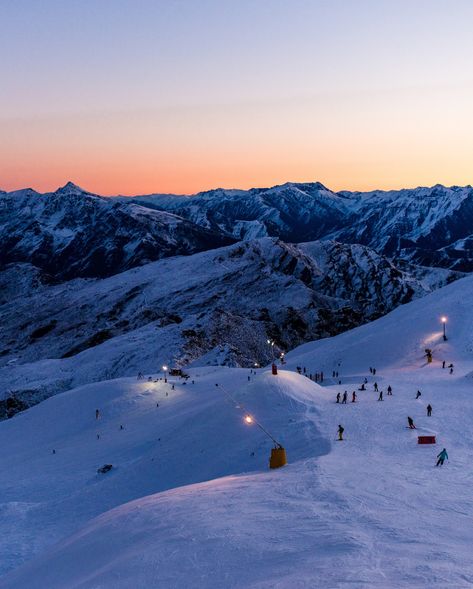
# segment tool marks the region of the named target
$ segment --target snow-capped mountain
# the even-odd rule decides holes
[[[221,233],[217,234],[171,213],[151,210],[130,202],[125,203],[91,194],[69,182],[54,193],[40,194],[30,189],[0,194],[0,266],[13,262],[30,263],[48,274],[60,279],[79,277],[103,277],[171,255],[186,255],[228,244],[235,241]]]
[[[191,197],[159,195],[136,197],[132,201],[158,209],[171,211],[209,229],[224,231],[237,239],[250,239],[267,236],[277,236],[285,241],[294,242],[313,241],[323,237],[333,230],[345,225],[350,215],[350,209],[347,205],[346,199],[335,194],[319,182],[304,184],[288,183],[270,188],[254,188],[247,191],[218,189],[200,193]]]
[[[165,259],[100,280],[78,279],[54,285],[40,284],[34,271],[30,279],[26,265],[7,268],[11,290],[22,294],[5,298],[0,308],[3,328],[0,336],[0,389],[30,402],[79,384],[120,376],[136,374],[138,370],[151,370],[164,364],[220,364],[249,366],[271,362],[271,351],[266,342],[269,337],[276,342],[275,355],[304,342],[336,334],[377,317],[458,277],[454,272],[411,266],[401,269],[365,246],[323,242],[289,245],[275,238],[263,238],[193,255]]]
[[[162,195],[135,197],[134,201],[152,208],[174,212],[204,227],[222,230],[238,239],[250,239],[265,235],[276,236],[287,241],[298,242],[332,238],[343,242],[365,244],[382,254],[408,259],[424,265],[448,267],[464,271],[473,271],[473,190],[471,186],[447,188],[439,185],[429,188],[421,188],[392,191],[354,192],[332,192],[319,183],[300,184],[288,183],[281,186],[245,191],[221,189],[202,193],[189,197]]]
[[[350,200],[353,214],[350,225],[337,231],[332,237],[346,242],[365,244],[386,255],[407,259],[426,265],[448,267],[466,271],[473,271],[473,190],[471,186],[461,187],[455,186],[449,188],[439,185],[429,188],[419,188],[410,190],[390,191],[377,191],[366,193],[342,193]]]

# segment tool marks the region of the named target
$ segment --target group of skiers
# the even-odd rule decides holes
[[[336,403],[346,404],[348,399],[348,393],[349,392],[345,391],[342,398],[340,391],[336,394]],[[377,401],[383,401],[383,390],[379,391],[377,381],[374,384],[374,391],[379,393]],[[365,377],[364,381],[358,389],[358,391],[366,391],[367,380]],[[357,398],[357,394],[354,390],[352,393],[352,398],[351,402],[355,403]],[[387,395],[392,397],[392,388],[390,384],[387,388]],[[376,370],[371,368],[370,368],[370,370]]]
[[[437,456],[437,461],[436,466],[442,466],[448,457],[447,450],[444,448]],[[348,393],[346,390],[342,396],[340,392],[337,393],[336,398],[336,404],[347,404],[348,397]],[[344,430],[343,426],[339,424],[337,429],[338,441],[343,441],[343,436]],[[408,416],[407,419],[409,429],[416,429],[414,422],[412,417]],[[360,391],[366,391],[367,378],[364,378],[364,381],[358,389]],[[431,404],[429,403],[426,408],[428,417],[431,417],[433,409]],[[358,395],[353,390],[351,402],[355,403]],[[383,401],[383,390],[379,391],[378,401]],[[387,395],[392,395],[392,388],[390,384],[387,388]],[[422,394],[420,390],[417,390],[415,400],[419,399]],[[371,367],[370,368],[370,373],[374,375],[376,374],[376,369]],[[378,385],[376,381],[374,384],[374,391],[378,393]],[[451,374],[453,371],[453,364],[448,366]],[[445,368],[445,362],[444,360],[442,368]]]

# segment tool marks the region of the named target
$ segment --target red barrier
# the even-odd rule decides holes
[[[418,444],[434,444],[436,443],[436,439],[435,436],[418,436]]]
[[[273,375],[277,375],[278,373],[277,369],[277,365],[273,363],[272,366],[272,373]]]

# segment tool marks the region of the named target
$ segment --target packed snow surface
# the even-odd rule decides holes
[[[471,457],[472,453],[473,406],[471,398],[473,367],[473,277],[468,277],[398,309],[374,322],[338,336],[303,345],[287,355],[287,363],[276,377],[267,369],[202,368],[192,368],[188,382],[172,377],[168,383],[128,378],[88,385],[60,394],[0,425],[1,458],[0,510],[1,589],[248,588],[465,588],[473,586],[473,562],[471,558],[473,503]],[[272,442],[256,424],[246,424],[243,418],[249,412],[287,449],[288,466],[268,472],[267,465]],[[296,371],[299,366],[308,373],[325,372],[322,387]],[[417,445],[417,435],[436,435],[437,445]],[[445,446],[451,459],[436,469],[436,456]],[[336,392],[349,392],[347,405],[335,404]],[[338,423],[345,427],[345,441],[335,441]],[[97,468],[108,462],[114,466],[108,474],[97,474]],[[443,340],[440,316],[447,316],[447,341]],[[413,417],[417,430],[407,430],[407,416]],[[433,350],[433,363],[426,362],[425,348]],[[379,403],[374,381],[385,394]],[[428,402],[433,408],[432,418],[425,415]],[[366,376],[366,391],[357,391]],[[453,374],[441,364],[454,364]],[[354,389],[358,395],[356,403],[350,403]]]

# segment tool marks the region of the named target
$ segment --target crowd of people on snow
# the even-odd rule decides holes
[[[338,404],[347,404],[348,398],[348,392],[346,389],[343,394],[337,391],[335,403]],[[437,456],[437,461],[436,466],[442,466],[448,457],[447,450],[444,448]],[[373,386],[374,392],[378,392],[378,397],[377,401],[383,401],[383,391],[378,389],[378,383],[374,381]],[[337,429],[338,441],[343,441],[343,436],[344,430],[343,426],[339,424]],[[407,429],[416,429],[415,423],[412,417],[408,416],[407,419],[408,424]],[[358,391],[367,391],[366,385],[368,384],[368,379],[365,377]],[[432,417],[433,406],[429,403],[426,408],[427,417]],[[356,391],[352,391],[351,403],[356,403],[358,397]],[[392,386],[388,384],[387,391],[387,395],[392,397],[393,391]],[[376,375],[376,368],[369,367],[370,375]],[[451,375],[453,372],[453,365],[452,363],[447,366]],[[417,400],[421,397],[422,393],[418,389],[415,398]],[[446,362],[442,361],[442,369],[446,369]]]

